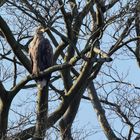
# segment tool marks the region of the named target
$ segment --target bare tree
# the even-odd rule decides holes
[[[36,140],[50,139],[51,128],[55,128],[55,135],[57,140],[59,136],[63,140],[71,140],[75,139],[72,128],[76,116],[82,99],[90,102],[93,106],[93,113],[95,112],[102,131],[108,140],[119,140],[124,139],[129,140],[133,139],[138,140],[140,136],[140,126],[139,99],[140,95],[139,93],[140,87],[127,79],[129,75],[128,71],[124,68],[124,74],[121,74],[120,70],[115,67],[121,63],[126,67],[125,59],[134,62],[134,58],[140,63],[139,49],[140,43],[140,5],[139,0],[106,0],[108,1],[100,0],[79,0],[53,0],[49,1],[43,0],[38,1],[36,0],[31,1],[27,0],[7,0],[0,3],[1,8],[0,25],[0,38],[1,36],[0,56],[0,139],[18,139],[25,140],[29,139]],[[31,64],[28,55],[28,46],[32,39],[34,29],[41,24],[45,29],[45,34],[53,46],[54,54],[54,65],[36,75],[31,75]],[[36,114],[41,106],[35,98],[44,98],[44,95],[37,91],[35,78],[52,74],[49,86],[49,99],[45,100],[49,107],[43,107],[43,109],[48,110],[48,117],[42,120],[40,128],[44,133],[38,137],[33,137],[38,131],[34,129],[37,123]],[[26,101],[20,101],[21,108],[16,110],[12,105],[17,101],[16,99],[19,95],[20,92]],[[17,115],[18,119],[16,123],[10,123],[10,119],[11,115],[10,111]],[[22,110],[22,105],[27,105],[26,112],[22,113],[18,110]],[[119,128],[112,124],[112,119],[117,124],[119,124]],[[28,93],[29,97],[24,97],[25,93]],[[32,109],[32,111],[29,110],[29,105]]]

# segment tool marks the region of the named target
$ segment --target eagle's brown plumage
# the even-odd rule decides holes
[[[37,75],[40,71],[43,71],[49,67],[52,66],[53,62],[53,54],[52,47],[48,39],[44,38],[43,34],[44,30],[44,28],[42,27],[38,27],[34,36],[33,39],[29,45],[29,54],[31,59],[32,65],[32,74],[33,74]],[[52,75],[48,75],[45,77],[41,77],[37,80],[40,82],[44,81],[46,85],[50,79],[50,76]]]

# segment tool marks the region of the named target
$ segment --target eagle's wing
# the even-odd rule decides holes
[[[48,39],[45,39],[41,40],[41,41],[38,48],[38,53],[39,63],[39,67],[40,71],[43,71],[48,68],[52,66],[53,64],[53,52],[52,47]],[[51,74],[46,75],[48,76],[42,77],[41,76],[40,80],[45,79],[48,81],[50,80]]]
[[[44,39],[40,42],[39,47],[39,65],[40,71],[42,71],[46,69],[51,66],[52,66],[53,62],[53,52],[52,47],[48,39]]]

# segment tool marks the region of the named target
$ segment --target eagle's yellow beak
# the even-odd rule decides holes
[[[44,27],[41,26],[37,27],[36,32],[37,33],[42,33],[40,32],[44,33],[45,31]]]
[[[40,30],[41,32],[45,32],[45,28],[44,30],[43,26]]]

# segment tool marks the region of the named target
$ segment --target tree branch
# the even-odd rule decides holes
[[[14,53],[22,64],[23,64],[23,67],[24,65],[26,69],[30,72],[31,72],[31,67],[29,59],[26,57],[22,51],[20,47],[21,47],[20,44],[18,44],[13,35],[10,29],[7,24],[1,16],[0,17],[0,27],[7,41],[11,47]]]
[[[14,87],[13,87],[11,91],[9,91],[10,93],[11,98],[13,98],[22,88],[26,83],[32,80],[34,80],[38,78],[40,76],[44,76],[50,73],[60,70],[65,69],[72,66],[72,64],[68,63],[60,65],[55,65],[49,68],[42,72],[40,72],[38,76],[33,75],[29,75],[23,80]]]
[[[102,107],[100,103],[99,98],[98,98],[96,90],[93,83],[91,82],[88,87],[89,98],[91,99],[91,104],[92,102],[93,107],[96,112],[98,120],[105,134],[108,139],[109,140],[114,140],[112,139],[116,140],[120,140],[115,134],[111,128],[107,119],[105,115],[105,111]]]
[[[120,49],[121,45],[120,47],[119,45],[125,37],[126,37],[131,25],[132,25],[132,21],[133,22],[135,18],[133,17],[132,17],[128,19],[126,23],[126,26],[123,31],[119,38],[115,44],[116,45],[114,45],[110,48],[109,55],[113,54],[113,53],[119,49]]]

